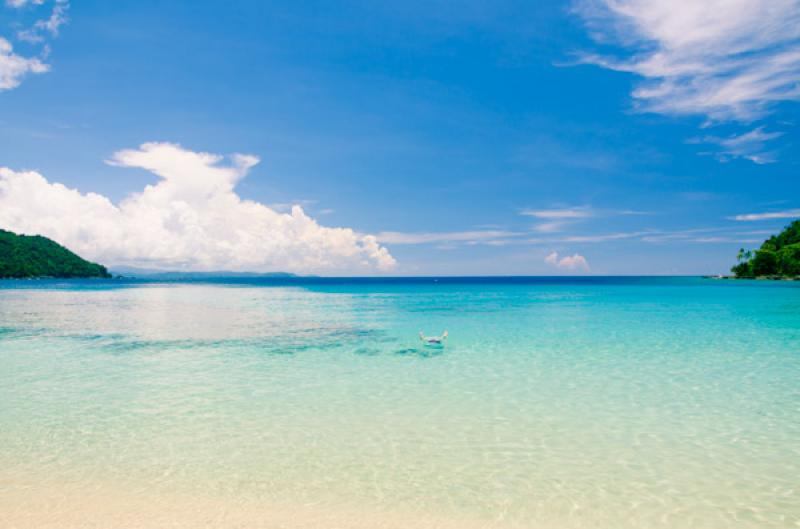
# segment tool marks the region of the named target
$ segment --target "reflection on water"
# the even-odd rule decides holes
[[[410,285],[383,287],[352,285],[305,288],[202,284],[140,285],[118,288],[0,289],[0,527],[258,527],[266,518],[280,527],[735,527],[796,527],[800,521],[797,477],[800,473],[800,312],[800,288],[718,287],[716,282],[634,282],[630,284]],[[450,329],[446,347],[424,347],[417,336],[420,328]]]

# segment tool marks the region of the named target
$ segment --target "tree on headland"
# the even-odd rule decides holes
[[[738,278],[773,277],[800,277],[800,220],[795,220],[778,235],[774,235],[765,241],[759,249],[754,252],[748,250],[740,249],[737,256],[738,263],[730,269]]]
[[[87,261],[55,242],[45,237],[37,236],[18,235],[9,231],[0,229],[0,278],[24,278],[47,277],[66,278],[111,277],[104,266]]]

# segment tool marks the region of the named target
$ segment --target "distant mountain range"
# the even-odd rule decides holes
[[[0,278],[38,278],[42,277],[65,278],[107,278],[111,276],[104,266],[85,260],[69,250],[48,238],[41,236],[18,235],[12,232],[0,229]]]
[[[270,272],[266,273],[248,272],[224,271],[208,271],[204,272],[184,271],[176,271],[120,266],[112,268],[112,273],[118,275],[126,277],[169,280],[186,279],[236,278],[284,278],[299,277],[294,274],[283,272]]]

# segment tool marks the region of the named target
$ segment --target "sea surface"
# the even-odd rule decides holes
[[[800,283],[669,278],[311,279],[176,281],[0,281],[0,527],[7,528],[466,528],[624,529],[633,528],[800,528]],[[438,334],[450,331],[445,347],[424,347],[417,334]]]

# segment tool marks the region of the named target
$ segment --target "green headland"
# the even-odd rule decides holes
[[[112,277],[104,266],[85,260],[71,251],[48,238],[41,236],[20,235],[0,229],[0,278],[41,278],[45,277],[62,278],[107,278]]]
[[[737,278],[762,278],[785,279],[800,279],[800,220],[795,220],[780,233],[769,238],[755,251],[740,249],[738,256],[738,263],[730,269]]]

